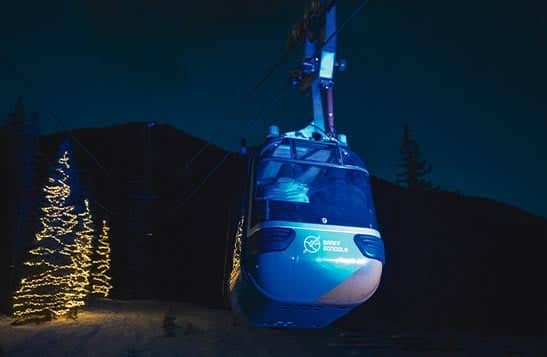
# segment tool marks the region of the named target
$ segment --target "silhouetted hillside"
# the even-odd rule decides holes
[[[547,296],[540,287],[544,281],[540,245],[547,236],[547,220],[494,201],[445,192],[412,193],[376,177],[372,183],[378,218],[385,243],[387,260],[381,285],[374,297],[337,324],[358,328],[403,326],[429,328],[440,326],[487,330],[497,329],[539,333],[545,330],[547,314],[544,305]],[[169,126],[159,125],[149,127],[142,122],[99,129],[82,129],[73,132],[75,164],[80,168],[83,188],[91,198],[97,219],[106,218],[111,220],[112,263],[114,283],[113,297],[125,299],[138,298],[176,299],[222,306],[221,288],[226,248],[226,229],[232,204],[245,166],[239,154],[232,154],[195,194],[188,198],[225,155],[224,151]],[[42,138],[39,150],[51,161],[56,148],[66,134],[57,134]],[[48,162],[43,160],[35,184],[42,186],[46,177]]]
[[[381,288],[369,302],[359,307],[346,321],[354,323],[363,318],[375,321],[386,320],[398,324],[428,328],[439,326],[464,328],[470,330],[495,332],[518,331],[522,333],[540,333],[545,332],[547,313],[544,303],[546,295],[541,287],[544,276],[541,242],[547,237],[547,221],[543,218],[534,216],[516,208],[490,200],[445,192],[434,192],[419,194],[405,191],[381,180],[375,180],[373,184],[379,221],[386,247],[387,262],[385,268]]]

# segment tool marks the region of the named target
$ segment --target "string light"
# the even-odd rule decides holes
[[[89,206],[89,202],[86,198],[84,201],[84,211],[79,214],[81,224],[81,228],[76,233],[76,238],[74,243],[71,247],[72,251],[72,258],[76,268],[76,273],[72,276],[73,280],[72,283],[74,293],[77,294],[78,301],[84,302],[89,292],[91,261],[91,255],[93,236],[95,231],[93,228],[93,221]]]
[[[241,271],[241,262],[242,242],[244,222],[244,217],[241,217],[237,224],[234,241],[234,248],[232,254],[232,269],[230,275],[230,279],[229,284],[232,291],[240,275]]]
[[[111,252],[109,240],[109,234],[110,228],[108,225],[106,220],[103,220],[102,225],[102,230],[97,243],[96,253],[95,259],[93,260],[91,293],[98,296],[107,297],[112,287],[111,283],[110,270],[110,261],[111,263],[110,254]]]
[[[43,190],[47,206],[42,208],[42,216],[40,220],[42,229],[35,235],[37,246],[29,251],[29,259],[24,264],[27,270],[27,276],[21,279],[20,286],[15,292],[13,298],[13,315],[20,322],[38,319],[50,319],[70,315],[75,316],[77,309],[85,304],[86,270],[85,262],[90,263],[84,256],[90,247],[88,240],[89,231],[85,229],[76,234],[74,231],[78,223],[79,216],[75,211],[75,207],[67,202],[71,194],[71,188],[69,183],[70,157],[68,150],[64,150],[60,156],[53,172]],[[88,227],[90,216],[87,202],[86,209],[82,215],[84,228]]]

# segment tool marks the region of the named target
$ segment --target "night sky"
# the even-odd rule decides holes
[[[242,136],[252,144],[260,143],[269,123],[276,122],[284,132],[304,127],[311,119],[311,100],[287,86],[287,72],[296,65],[301,53],[293,52],[262,87],[248,94],[284,51],[286,37],[293,23],[300,19],[307,1],[221,0],[163,0],[7,1],[0,4],[0,118],[13,110],[17,96],[23,95],[27,110],[40,112],[44,121],[51,113],[64,121],[64,127],[58,128],[53,121],[42,122],[42,132],[48,133],[61,129],[108,126],[133,121],[156,121],[172,125],[229,150],[237,150]],[[547,9],[543,0],[471,0],[449,1],[427,0],[373,0],[340,32],[338,56],[348,59],[348,71],[336,75],[335,108],[337,131],[348,134],[350,145],[364,158],[373,174],[393,182],[397,171],[402,124],[408,123],[423,152],[433,166],[431,181],[445,189],[496,199],[547,217],[547,91]],[[338,1],[338,20],[341,24],[359,4],[359,0]]]

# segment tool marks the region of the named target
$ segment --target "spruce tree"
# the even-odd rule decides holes
[[[73,287],[79,301],[85,301],[90,291],[90,283],[92,243],[95,231],[93,227],[93,220],[89,205],[89,201],[85,198],[83,211],[78,214],[79,218],[79,223],[76,232],[76,238],[72,247],[72,257],[76,270],[76,274],[73,275]],[[74,315],[75,311],[70,312]]]
[[[77,247],[75,229],[78,223],[78,215],[72,201],[71,185],[76,185],[76,172],[72,164],[69,141],[64,141],[58,151],[56,163],[52,166],[47,183],[43,188],[44,200],[45,205],[41,208],[42,214],[40,220],[42,228],[35,236],[35,245],[29,252],[28,259],[24,263],[24,270],[20,285],[13,295],[13,315],[19,323],[31,320],[48,320],[63,316],[68,316],[74,309],[84,305],[84,301],[81,295],[74,287],[74,281],[78,280],[80,272],[75,254]]]
[[[94,257],[92,264],[91,283],[91,293],[96,296],[104,297],[108,297],[112,287],[111,283],[110,268],[110,264],[111,260],[110,255],[111,250],[110,249],[109,234],[110,228],[106,220],[103,220],[101,231],[96,246]]]
[[[397,184],[410,190],[417,191],[432,190],[432,183],[426,178],[431,171],[431,166],[427,161],[423,159],[419,146],[415,140],[411,137],[408,125],[405,124],[403,131],[402,141],[400,149],[401,159],[400,166],[401,172],[397,174]]]

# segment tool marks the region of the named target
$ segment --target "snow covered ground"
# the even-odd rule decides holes
[[[405,332],[394,334],[364,333],[351,333],[332,328],[317,330],[290,330],[254,328],[235,323],[230,312],[183,303],[174,303],[154,301],[126,301],[104,300],[92,304],[79,314],[78,320],[59,320],[47,323],[12,326],[9,317],[0,316],[0,356],[126,356],[130,357],[143,356],[232,356],[236,357],[257,356],[414,356],[442,355],[447,356],[539,356],[546,352],[544,342],[537,339],[505,336],[489,337],[470,336],[446,331],[434,335],[415,332]],[[174,311],[177,325],[174,337],[168,337],[162,324],[170,305]]]

